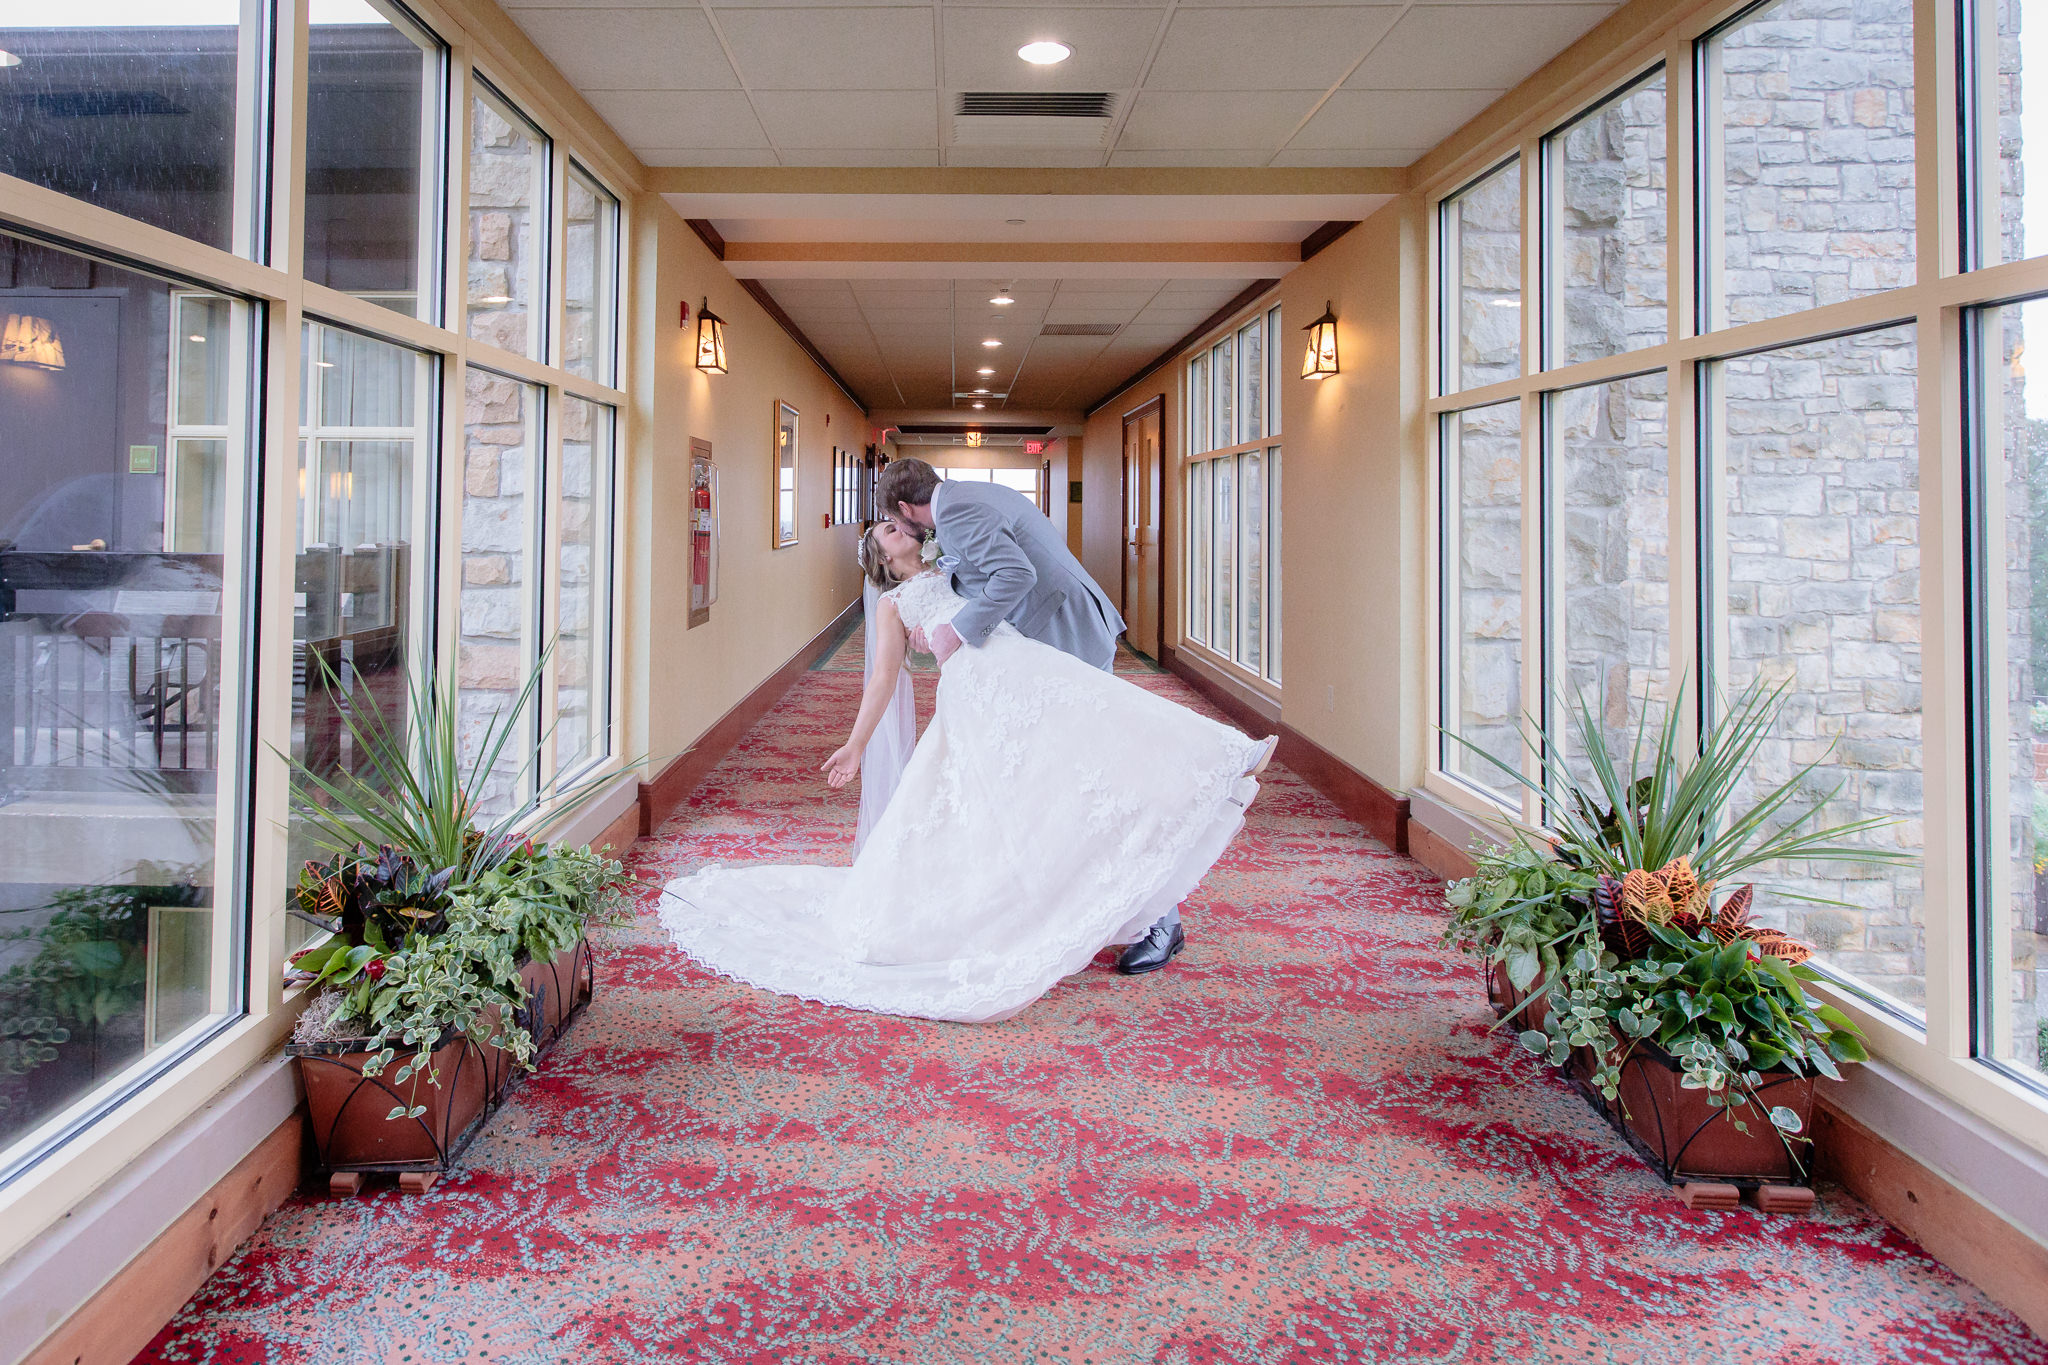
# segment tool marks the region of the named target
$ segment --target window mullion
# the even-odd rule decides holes
[[[1970,917],[1971,664],[1963,557],[1970,552],[1970,520],[1976,517],[1984,558],[1977,571],[1987,586],[1999,582],[2005,542],[2002,483],[1985,480],[1985,503],[1975,508],[1963,480],[1962,321],[1959,310],[1931,307],[1919,317],[1918,427],[1922,706],[1922,860],[1927,1044],[1937,1056],[1965,1059],[1972,1053],[1971,1003],[1974,959]],[[1995,813],[1978,856],[2003,869],[2007,825]],[[2003,656],[2003,613],[2000,629],[1988,631],[1987,661]],[[2003,812],[2003,794],[1992,791],[1988,809]],[[1983,594],[1983,605],[2000,600],[2001,585]],[[1985,675],[2002,680],[2009,676],[2001,667]],[[1979,723],[1996,724],[1988,714]]]

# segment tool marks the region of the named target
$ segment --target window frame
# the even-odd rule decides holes
[[[1279,526],[1284,504],[1278,454],[1286,445],[1279,400],[1283,370],[1273,338],[1281,332],[1283,305],[1276,290],[1238,311],[1181,354],[1176,363],[1186,420],[1175,492],[1180,496],[1182,549],[1176,607],[1180,648],[1190,650],[1206,664],[1265,698],[1278,700],[1282,689],[1283,622],[1279,618]],[[1243,458],[1248,455],[1260,457],[1262,485],[1259,664],[1245,664],[1243,625],[1238,598],[1246,576],[1242,556],[1246,534],[1242,516]],[[1224,346],[1230,346],[1232,444],[1200,449],[1222,430],[1221,417],[1225,400],[1218,378]],[[1227,594],[1217,498],[1227,463],[1231,516]],[[1260,389],[1261,433],[1244,440],[1246,400],[1254,381]],[[1261,340],[1256,380],[1246,373],[1242,347],[1248,329],[1257,326]],[[1196,579],[1207,580],[1207,621],[1196,622]],[[1224,611],[1231,612],[1228,648],[1216,645]],[[1206,530],[1199,543],[1193,532],[1198,518]]]
[[[435,609],[421,651],[449,668],[458,578],[443,571],[461,488],[462,413],[457,386],[472,363],[542,387],[549,417],[543,438],[548,467],[557,466],[561,396],[581,396],[613,409],[613,515],[595,534],[605,540],[609,745],[585,780],[617,780],[625,771],[627,708],[621,585],[629,564],[630,530],[617,505],[631,460],[647,439],[623,390],[566,372],[550,350],[534,360],[470,339],[452,285],[467,276],[468,115],[474,92],[489,87],[546,137],[550,170],[540,232],[547,234],[549,255],[539,263],[534,324],[553,347],[562,333],[561,180],[571,159],[618,201],[610,303],[615,381],[631,371],[636,343],[623,322],[636,271],[623,248],[634,230],[638,171],[614,159],[609,131],[560,96],[567,86],[551,75],[479,70],[491,51],[460,14],[433,0],[410,0],[402,8],[443,52],[434,118],[440,153],[423,171],[422,200],[437,203],[436,231],[422,243],[421,281],[438,280],[438,307],[417,318],[305,278],[304,111],[285,96],[306,84],[310,28],[304,6],[243,0],[243,59],[238,64],[233,241],[212,247],[23,180],[0,176],[9,200],[8,229],[23,237],[197,290],[230,297],[246,308],[249,355],[260,369],[244,387],[251,406],[244,447],[248,490],[228,522],[249,532],[229,548],[242,556],[233,589],[247,593],[245,621],[229,627],[222,669],[237,691],[221,698],[223,761],[245,775],[233,829],[237,863],[220,865],[216,902],[228,909],[239,947],[228,974],[242,1011],[146,1062],[149,1068],[87,1093],[12,1146],[0,1190],[0,1260],[42,1234],[63,1209],[266,1057],[287,1036],[306,995],[281,981],[285,892],[296,873],[284,856],[291,712],[289,674],[276,661],[292,634],[303,317],[419,351],[433,361],[431,515],[440,539],[418,555]],[[563,812],[554,804],[528,812],[527,829],[544,829]],[[546,529],[542,562],[559,550]],[[261,525],[290,531],[256,539]],[[264,60],[246,60],[252,41]]]
[[[1421,790],[1436,801],[1483,821],[1488,804],[1444,772],[1429,736],[1442,717],[1444,651],[1451,627],[1443,587],[1443,414],[1511,399],[1540,405],[1546,393],[1661,368],[1667,373],[1671,672],[1696,680],[1713,656],[1717,557],[1701,554],[1720,532],[1705,469],[1706,369],[1713,360],[1906,322],[1916,327],[1925,691],[1922,714],[1925,845],[1922,920],[1927,938],[1927,1019],[1922,1028],[1833,983],[1818,988],[1867,1030],[1874,1055],[2039,1151],[2048,1154],[2047,1093],[1981,1059],[1981,991],[1972,880],[1981,880],[1965,810],[1983,794],[1982,762],[1970,758],[1978,707],[1962,702],[1983,680],[1969,671],[1963,584],[1966,573],[2000,573],[2003,561],[1965,561],[1964,321],[1971,308],[2048,291],[2048,255],[1997,263],[1970,234],[1981,185],[1996,181],[1998,148],[1969,59],[1986,8],[1969,0],[1924,0],[1913,7],[1914,268],[1905,281],[1881,292],[1710,331],[1708,254],[1721,236],[1720,199],[1705,93],[1711,74],[1706,36],[1761,6],[1745,3],[1692,4],[1643,25],[1642,37],[1589,60],[1572,81],[1499,118],[1488,133],[1425,171],[1419,185],[1427,231],[1420,321],[1428,364],[1419,455],[1425,480],[1426,588]],[[1660,62],[1666,70],[1666,338],[1663,344],[1596,360],[1551,366],[1547,350],[1524,351],[1549,368],[1526,364],[1520,378],[1460,392],[1456,382],[1457,313],[1446,307],[1446,280],[1455,281],[1457,237],[1444,205],[1513,157],[1530,166],[1544,139],[1636,83]],[[1522,225],[1525,290],[1530,277],[1530,248],[1548,229],[1537,202]],[[1524,422],[1525,466],[1545,459],[1541,438]],[[1702,720],[1695,705],[1679,721],[1688,742]],[[1532,488],[1524,510],[1543,505]]]

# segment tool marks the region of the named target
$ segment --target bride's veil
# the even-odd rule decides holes
[[[862,754],[860,800],[856,839],[856,856],[887,807],[916,744],[916,719],[913,686],[909,670],[900,667],[890,702]],[[864,575],[864,689],[877,663],[876,622],[880,592],[875,583]]]

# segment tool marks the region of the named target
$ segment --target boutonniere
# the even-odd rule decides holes
[[[922,564],[930,565],[936,562],[941,556],[942,551],[935,531],[927,534],[921,544],[920,555]]]

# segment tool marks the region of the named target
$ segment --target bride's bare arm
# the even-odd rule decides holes
[[[822,768],[833,788],[842,787],[858,775],[861,755],[889,705],[906,655],[907,633],[894,601],[884,597],[878,603],[875,634],[876,657],[872,662],[861,705],[848,742],[828,759]]]

